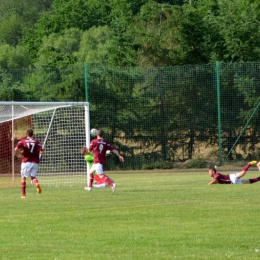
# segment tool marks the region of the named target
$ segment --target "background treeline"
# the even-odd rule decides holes
[[[106,167],[110,169],[120,168],[129,169],[186,167],[207,167],[209,162],[220,164],[225,160],[234,160],[239,161],[257,159],[260,155],[260,62],[251,62],[221,63],[217,62],[207,64],[149,68],[135,67],[114,67],[95,64],[80,66],[72,66],[49,69],[10,69],[2,73],[4,80],[0,80],[0,84],[11,86],[0,89],[0,99],[6,100],[45,101],[76,101],[83,100],[86,93],[90,104],[90,122],[92,128],[103,128],[106,133],[106,139],[110,140],[121,152],[125,156],[126,160],[124,164],[120,164],[116,156],[111,156]],[[66,134],[61,123],[59,130],[55,129],[62,137]],[[82,135],[82,132],[74,132],[75,136]],[[78,158],[82,160],[82,155],[78,152]],[[71,137],[64,138],[70,142]],[[84,81],[87,87],[85,93]],[[6,133],[2,140],[6,140]],[[83,139],[80,145],[84,143]]]
[[[112,67],[120,66],[127,67],[169,67],[179,65],[203,64],[219,62],[260,61],[260,2],[255,0],[171,0],[167,1],[161,0],[156,1],[146,0],[43,0],[0,0],[0,100],[15,100],[22,95],[24,100],[56,101],[78,101],[85,100],[85,94],[83,72],[83,64],[99,64]],[[22,71],[10,73],[10,69],[26,70],[26,76]],[[28,69],[32,71],[28,77]]]
[[[188,64],[198,64],[219,61],[230,62],[259,60],[260,50],[260,14],[259,1],[253,0],[153,0],[46,0],[0,0],[0,69],[17,68],[58,67],[82,64],[97,63],[110,66],[170,66]]]
[[[260,85],[260,67],[258,62],[260,53],[260,14],[259,1],[241,0],[154,1],[144,0],[44,0],[0,0],[0,100],[15,101],[85,101],[87,93],[91,106],[91,121],[94,127],[104,127],[109,134],[109,138],[127,156],[136,158],[123,166],[131,168],[153,167],[159,163],[161,167],[167,167],[168,162],[178,161],[202,157],[218,159],[222,156],[231,159],[245,159],[252,158],[259,153],[259,130],[260,120],[258,110]],[[253,118],[239,140],[238,144],[233,148],[237,138],[253,114]],[[217,95],[217,82],[221,86],[219,102]],[[216,68],[216,60],[221,64],[219,74]],[[218,121],[220,112],[222,122]],[[84,90],[88,85],[88,93]]]

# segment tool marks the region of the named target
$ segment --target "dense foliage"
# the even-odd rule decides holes
[[[105,1],[96,0],[0,0],[0,100],[29,101],[86,101],[84,76],[88,75],[90,99],[93,105],[93,115],[108,108],[111,113],[108,118],[111,129],[111,139],[115,139],[120,131],[137,141],[147,142],[148,136],[134,137],[135,132],[147,133],[154,128],[155,135],[161,137],[156,141],[159,146],[164,160],[175,158],[175,147],[184,147],[187,158],[192,158],[196,141],[206,142],[206,145],[216,144],[218,122],[216,106],[215,61],[223,62],[221,73],[223,132],[225,137],[223,144],[226,150],[230,151],[238,134],[237,128],[242,127],[258,103],[259,67],[251,63],[242,66],[243,62],[260,61],[260,14],[259,1],[253,0],[112,0]],[[179,129],[185,144],[171,136],[173,127]],[[190,66],[184,73],[181,65],[213,64],[213,68]],[[258,135],[258,121],[255,119],[250,137]],[[209,128],[201,127],[207,125],[208,111],[212,112],[212,123]],[[167,126],[155,121],[154,117],[168,122]],[[96,64],[88,71],[84,64]],[[144,108],[144,94],[150,99]],[[213,94],[209,90],[207,81],[211,81]],[[253,151],[258,138],[251,143]],[[230,69],[228,63],[238,63]],[[168,155],[169,148],[172,144],[172,151]],[[141,68],[152,68],[148,72]],[[176,68],[168,72],[167,68]],[[231,124],[235,119],[238,124]],[[243,140],[245,147],[248,140]],[[135,71],[130,68],[140,68]]]
[[[213,62],[217,60],[226,62],[259,60],[260,51],[259,47],[260,41],[260,14],[259,1],[237,0],[146,0],[137,1],[129,0],[111,0],[107,1],[95,0],[19,0],[1,0],[0,5],[0,68],[25,68],[39,66],[57,67],[86,63],[100,63],[110,66],[168,66],[186,64],[197,64]]]
[[[42,82],[41,78],[50,85],[49,79],[65,78],[58,75],[60,68],[66,68],[71,74],[57,93],[56,88],[48,89],[46,94],[40,99],[51,100],[64,100],[70,97],[74,100],[85,100],[81,82],[77,79],[80,74],[70,67],[81,67],[85,64],[101,64],[105,66],[158,67],[165,67],[189,64],[205,64],[217,61],[224,62],[260,61],[260,10],[258,1],[238,0],[141,0],[111,0],[107,1],[95,0],[19,0],[0,0],[0,53],[1,87],[15,87],[17,83],[17,78],[7,76],[10,69],[37,69],[30,79],[26,78],[19,82],[19,90],[30,100],[35,98],[30,96],[39,85],[34,82]],[[49,68],[56,68],[57,75],[43,73],[38,71]],[[77,94],[73,96],[65,90]]]

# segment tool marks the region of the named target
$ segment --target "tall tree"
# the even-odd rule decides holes
[[[109,57],[108,64],[114,66],[134,66],[136,63],[136,56],[135,47],[133,43],[133,39],[134,35],[132,33],[130,29],[132,25],[132,21],[135,14],[139,12],[140,6],[148,0],[137,1],[121,0],[111,0],[110,5],[111,11],[109,17],[109,26],[111,33],[111,37],[110,44],[108,49],[109,53]]]
[[[220,0],[215,4],[211,5],[211,9],[207,10],[207,15],[204,16],[204,21],[206,21],[210,30],[208,30],[208,45],[211,49],[209,55],[211,60],[226,61],[228,62],[233,61],[250,61],[259,60],[260,56],[259,46],[260,44],[260,13],[259,4],[257,1],[237,0]],[[206,0],[200,0],[197,7],[198,10],[205,9],[204,4]]]
[[[32,58],[37,59],[37,54],[44,36],[48,36],[52,33],[56,33],[63,34],[64,30],[71,28],[76,28],[85,31],[93,26],[97,26],[106,24],[109,11],[109,7],[106,2],[102,1],[88,0],[53,0],[52,11],[44,14],[36,23],[34,29],[29,31],[24,41],[25,45],[31,54]]]
[[[51,7],[53,0],[19,0],[20,1],[14,0],[1,0],[0,3],[0,22],[8,18],[13,14],[17,15],[23,18],[23,19],[27,24],[31,26],[35,23],[42,13],[43,12],[48,11]]]
[[[76,55],[78,60],[81,64],[85,63],[90,64],[90,63],[103,64],[107,64],[109,54],[108,51],[109,42],[111,37],[111,33],[109,28],[107,27],[109,26],[103,26],[95,27],[95,26],[85,31],[82,36],[78,53]]]
[[[19,46],[14,47],[7,44],[3,45],[0,45],[0,69],[24,68],[28,68],[31,64],[31,59],[30,61],[28,53],[23,47]]]
[[[21,43],[27,32],[30,28],[32,28],[43,12],[49,10],[52,0],[40,1],[42,0],[22,0],[18,1],[12,0],[1,0],[0,3],[0,43],[5,44],[9,44],[13,46]]]
[[[179,7],[165,4],[159,4],[152,2],[142,6],[140,13],[136,16],[133,28],[134,38],[134,42],[138,48],[138,64],[142,66],[167,66],[183,62],[184,55],[181,36],[179,32],[180,30],[180,23],[182,16],[181,10]]]
[[[71,28],[69,29],[65,29],[63,35],[53,33],[43,38],[42,44],[39,50],[38,55],[38,59],[36,63],[35,62],[36,67],[53,67],[51,68],[60,67],[64,67],[73,64],[77,61],[76,53],[78,52],[80,44],[82,33],[80,29]]]
[[[23,32],[26,27],[23,20],[19,15],[15,14],[11,14],[9,18],[3,20],[0,24],[0,43],[3,44],[8,44],[14,46],[18,45],[21,41],[23,36]]]

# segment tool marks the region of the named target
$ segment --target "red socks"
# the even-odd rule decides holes
[[[93,174],[90,174],[89,177],[90,177],[89,180],[88,187],[92,187],[93,183]]]
[[[104,182],[109,184],[109,186],[113,186],[113,183],[110,178],[106,176],[104,180]]]
[[[260,181],[260,176],[256,178],[249,179],[249,183],[254,183]]]
[[[34,177],[33,182],[35,185],[35,187],[38,183],[38,180],[35,178]]]
[[[21,191],[23,196],[26,196],[26,182],[21,182]]]
[[[248,164],[242,168],[243,171],[247,171],[251,166],[252,165]]]

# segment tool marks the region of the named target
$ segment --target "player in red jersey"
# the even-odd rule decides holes
[[[257,163],[257,161],[252,161],[242,168],[242,171],[232,174],[226,175],[220,174],[222,173],[217,172],[215,167],[212,167],[208,169],[209,176],[213,178],[208,184],[208,185],[217,184],[251,184],[260,181],[260,175],[259,177],[246,180],[243,180],[241,179],[246,173],[251,166],[252,165],[256,165]]]
[[[23,157],[21,165],[21,184],[22,198],[26,198],[26,178],[32,177],[31,178],[32,181],[36,187],[38,193],[41,193],[41,188],[37,178],[36,178],[38,170],[38,166],[40,161],[40,154],[44,153],[43,152],[43,149],[39,141],[33,137],[33,130],[29,128],[26,132],[26,138],[21,139],[17,144],[15,148],[15,155],[19,150]]]
[[[114,193],[116,189],[116,185],[113,180],[103,173],[103,166],[105,163],[106,158],[106,154],[108,150],[112,152],[116,155],[117,155],[120,161],[124,163],[124,159],[119,153],[109,142],[104,139],[103,140],[104,131],[100,128],[97,132],[97,138],[92,140],[88,149],[88,153],[89,152],[93,151],[94,158],[94,162],[91,168],[90,169],[90,174],[89,172],[90,178],[89,183],[87,187],[85,187],[86,190],[91,191],[93,183],[93,173],[96,172],[95,180],[99,183],[104,183],[105,185],[109,185]]]
[[[104,188],[109,186],[108,182],[106,181],[108,177],[113,183],[113,180],[106,175],[105,174],[99,175],[94,172],[93,171],[94,180],[92,186],[92,187],[97,188]],[[81,148],[81,151],[80,151],[89,167],[90,168],[91,168],[94,162],[93,150],[92,152],[89,152],[87,148],[84,146],[85,147]],[[107,150],[106,154],[108,155],[110,154],[110,150]],[[84,189],[89,190],[87,187]]]

